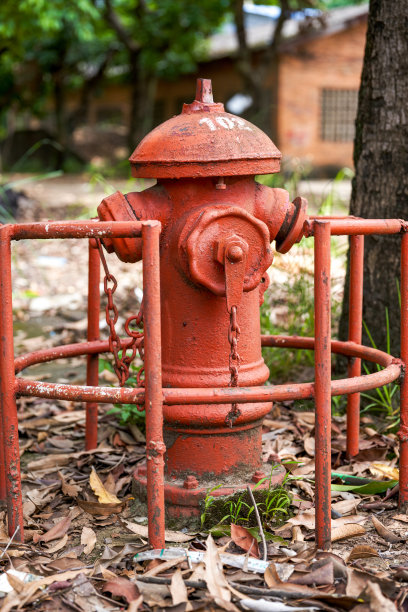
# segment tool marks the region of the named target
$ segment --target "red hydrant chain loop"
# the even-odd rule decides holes
[[[230,322],[228,330],[228,339],[230,346],[229,362],[230,378],[229,387],[238,387],[238,380],[240,361],[240,357],[237,348],[240,333],[240,328],[237,322],[237,306],[232,306],[230,312]],[[237,404],[233,403],[230,411],[225,419],[226,424],[231,428],[236,420],[241,414]]]
[[[124,386],[130,375],[130,366],[135,358],[138,351],[142,360],[144,359],[143,345],[144,343],[144,336],[143,332],[136,329],[130,329],[130,324],[134,324],[139,327],[143,327],[143,301],[138,314],[130,316],[125,323],[125,330],[127,334],[131,339],[131,343],[124,347],[121,340],[117,334],[115,327],[118,320],[119,315],[117,307],[114,303],[114,294],[117,288],[117,279],[110,273],[100,239],[96,239],[97,244],[105,275],[104,280],[104,292],[107,297],[107,304],[105,309],[106,315],[106,321],[109,328],[109,349],[113,356],[114,360],[113,368],[118,379],[120,386]],[[144,386],[144,380],[142,376],[145,368],[142,367],[137,374],[137,382],[138,386]],[[112,284],[111,288],[108,283]]]

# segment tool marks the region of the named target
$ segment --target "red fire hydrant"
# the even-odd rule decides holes
[[[255,175],[279,172],[281,155],[271,140],[261,130],[241,118],[225,112],[222,104],[214,103],[210,80],[198,79],[195,102],[184,105],[181,113],[156,128],[143,139],[130,158],[133,176],[157,179],[157,184],[141,193],[116,193],[104,199],[98,209],[100,220],[134,220],[157,219],[162,225],[160,258],[161,274],[161,306],[163,386],[184,388],[236,386],[245,387],[262,385],[268,378],[269,373],[261,354],[259,307],[269,280],[266,272],[274,257],[270,243],[275,240],[277,252],[285,252],[301,237],[306,211],[306,201],[299,197],[291,204],[286,190],[269,188],[256,182]],[[166,458],[165,496],[170,516],[191,516],[199,514],[198,502],[209,488],[221,483],[227,485],[214,493],[220,495],[244,488],[248,482],[256,482],[270,474],[272,467],[261,463],[261,420],[271,409],[271,403],[164,406]],[[142,259],[141,239],[116,238],[103,240],[105,248],[127,263]],[[143,465],[134,473],[141,490],[146,486],[146,469]],[[273,482],[281,480],[284,469],[273,470]]]

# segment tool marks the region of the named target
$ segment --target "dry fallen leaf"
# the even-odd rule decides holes
[[[36,592],[44,587],[49,585],[56,581],[55,575],[43,577],[28,583],[24,583],[24,601],[28,601]],[[81,573],[86,574],[92,573],[90,569],[82,568],[81,569],[64,572],[58,575],[58,581],[72,580]],[[12,598],[8,597],[13,594],[9,594],[6,599],[2,601],[2,612],[8,612],[15,608]],[[19,601],[15,603],[22,603]]]
[[[247,552],[252,556],[259,559],[259,550],[257,541],[251,533],[245,527],[231,523],[231,537],[233,541],[237,546],[241,548]]]
[[[303,572],[301,573],[296,571],[291,575],[290,582],[293,583],[303,585],[317,585],[321,586],[333,584],[334,580],[333,562],[329,559],[321,566],[310,572]]]
[[[177,569],[173,574],[171,579],[170,588],[172,599],[173,606],[183,603],[187,602],[188,600],[187,588],[184,582],[180,569]]]
[[[80,492],[82,488],[75,484],[71,484],[66,481],[62,473],[59,470],[58,475],[61,481],[61,487],[64,494],[71,497],[76,498]]]
[[[119,576],[114,579],[110,580],[103,585],[102,591],[111,593],[112,596],[120,597],[124,599],[129,603],[133,601],[138,599],[140,594],[138,589],[135,583],[125,578]]]
[[[381,609],[381,612],[397,612],[397,608],[393,602],[382,594],[380,587],[377,583],[369,582],[364,592],[368,596],[370,604],[370,611],[375,612],[379,612]]]
[[[179,543],[183,543],[191,541],[196,536],[192,535],[183,533],[169,530],[165,530],[165,540],[168,542]],[[123,520],[122,522],[126,527],[130,531],[143,538],[148,538],[148,525],[142,525]]]
[[[403,540],[398,536],[393,533],[388,529],[374,516],[372,516],[372,521],[375,528],[377,532],[382,538],[388,542],[393,543],[397,543]]]
[[[71,524],[71,517],[67,516],[54,525],[49,531],[42,535],[34,534],[33,539],[34,543],[42,542],[40,541],[47,542],[62,538],[67,532]]]
[[[354,523],[347,523],[340,527],[332,529],[331,534],[331,541],[333,542],[348,538],[353,537],[364,535],[366,531],[362,525]]]
[[[105,480],[103,484],[105,490],[112,494],[116,494],[115,487],[116,484],[115,479],[112,473],[113,472],[110,472]]]
[[[408,515],[406,514],[398,514],[392,517],[395,520],[402,521],[400,522],[408,523]]]
[[[52,554],[64,548],[68,541],[68,536],[69,535],[65,534],[62,539],[55,543],[53,546],[47,547],[47,552],[48,554]]]
[[[175,559],[171,559],[163,562],[157,559],[154,559],[149,562],[147,571],[143,574],[146,576],[156,576],[163,572],[167,572],[170,569],[178,565],[186,560],[186,558],[183,554],[183,556],[177,557]]]
[[[277,529],[275,529],[275,533],[279,533],[294,525],[305,527],[310,530],[315,530],[315,509],[311,509],[290,518],[286,523]],[[350,523],[362,523],[366,521],[367,517],[363,515],[356,515],[341,517],[337,519],[333,519],[331,523],[332,529],[339,528]]]
[[[87,555],[91,553],[94,548],[97,539],[94,531],[90,528],[85,526],[82,530],[81,537],[81,544],[84,545],[84,554]]]
[[[77,569],[81,567],[85,567],[85,563],[84,563],[76,558],[72,558],[68,556],[65,556],[58,559],[47,564],[47,569],[58,571],[64,571],[72,569]]]
[[[302,480],[297,480],[294,484],[307,495],[312,500],[314,500],[314,490],[310,483],[307,482]]]
[[[385,463],[377,462],[373,462],[370,468],[370,472],[376,477],[385,478],[392,480],[399,480],[399,470],[395,467]]]
[[[89,478],[89,482],[91,487],[95,494],[98,498],[99,502],[103,504],[121,504],[122,502],[113,494],[108,492],[105,488],[102,482],[96,472],[92,466],[92,470]]]
[[[358,505],[362,500],[358,498],[353,499],[347,499],[336,502],[331,505],[332,509],[342,514],[343,516],[352,513],[353,515],[356,511]]]
[[[231,602],[231,594],[228,583],[223,572],[222,565],[217,549],[217,548],[210,533],[206,541],[206,549],[203,560],[205,567],[204,579],[211,596],[218,602],[219,600],[227,602]]]
[[[306,452],[309,456],[314,457],[315,453],[315,438],[313,437],[306,437],[304,440],[304,448]]]
[[[303,542],[304,540],[304,536],[302,530],[300,526],[294,525],[292,529],[292,543],[297,542]]]
[[[297,593],[299,597],[304,596],[313,597],[318,591],[306,585],[301,585],[290,582],[285,582],[281,580],[278,574],[276,567],[274,563],[270,563],[270,564],[265,571],[264,575],[264,579],[267,585],[271,589],[279,590],[278,591],[283,594],[282,597],[286,596],[282,593]]]
[[[77,498],[77,504],[86,512],[94,516],[108,516],[112,514],[118,514],[122,512],[123,508],[126,504],[125,500],[119,504],[115,503],[103,503],[91,501],[82,500]]]
[[[349,554],[347,561],[348,563],[361,558],[377,557],[379,556],[378,552],[372,547],[368,545],[358,545],[353,548]]]
[[[26,583],[16,576],[14,575],[10,572],[8,572],[7,575],[7,579],[11,587],[18,593],[19,593],[23,592],[25,588],[27,583]]]

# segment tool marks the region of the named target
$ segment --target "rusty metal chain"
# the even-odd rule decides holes
[[[109,349],[113,355],[114,361],[113,367],[119,382],[120,386],[124,386],[130,375],[130,366],[135,358],[138,351],[142,360],[144,359],[143,345],[144,333],[135,329],[130,328],[131,323],[137,327],[143,327],[143,301],[138,315],[131,315],[125,322],[125,330],[131,341],[128,343],[123,342],[117,334],[115,327],[119,316],[118,309],[114,302],[114,294],[117,288],[117,279],[110,273],[103,249],[100,239],[96,239],[100,257],[105,274],[104,279],[104,292],[107,297],[107,304],[105,309],[106,315],[106,321],[109,328]],[[143,376],[144,368],[142,367],[137,374],[137,382],[138,386],[144,386]]]
[[[229,387],[238,387],[238,381],[240,362],[240,357],[237,348],[240,332],[240,328],[237,322],[237,307],[232,305],[230,312],[230,321],[228,331],[228,341],[230,345],[229,362],[230,378]],[[225,422],[231,429],[234,423],[241,413],[237,403],[233,403],[231,409],[226,417]]]

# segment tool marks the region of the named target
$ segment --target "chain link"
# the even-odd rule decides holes
[[[143,301],[138,314],[130,316],[126,321],[124,326],[126,333],[131,339],[130,343],[125,344],[117,334],[115,326],[117,322],[119,315],[117,307],[114,302],[114,294],[117,288],[117,279],[110,273],[100,239],[96,239],[98,248],[105,275],[104,280],[104,292],[107,297],[107,304],[105,310],[106,316],[106,320],[109,330],[109,349],[113,355],[114,361],[113,367],[119,382],[120,386],[124,386],[130,375],[130,366],[135,358],[138,351],[142,360],[144,360],[144,332],[134,329],[129,326],[143,327]],[[143,376],[144,370],[144,366],[137,372],[137,382],[138,386],[144,386],[144,381]]]
[[[237,307],[232,305],[230,312],[230,321],[228,331],[228,341],[230,345],[229,362],[230,378],[229,387],[238,387],[238,381],[240,362],[240,357],[237,348],[240,332],[240,328],[237,322]],[[231,409],[226,417],[225,421],[228,426],[232,428],[233,425],[236,420],[241,414],[237,403],[233,403]]]

